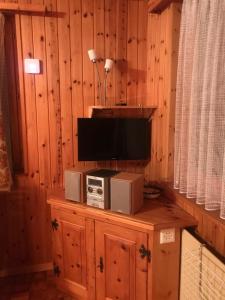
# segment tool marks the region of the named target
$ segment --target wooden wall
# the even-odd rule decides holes
[[[173,182],[173,155],[174,133],[175,100],[176,86],[176,76],[179,34],[181,11],[181,4],[174,3],[160,14],[150,14],[148,25],[148,61],[147,76],[148,102],[159,106],[154,115],[153,126],[153,159],[148,167],[149,169],[148,175],[151,180],[155,180]],[[168,196],[198,221],[196,232],[204,241],[221,255],[225,258],[225,221],[219,218],[219,213],[206,211],[203,206],[196,205],[195,200],[184,198],[186,197],[171,189],[167,185],[165,189],[167,198]]]
[[[16,186],[13,192],[0,194],[0,215],[1,219],[0,234],[1,245],[0,250],[0,276],[19,271],[40,270],[48,267],[51,260],[51,241],[50,214],[46,202],[46,189],[63,186],[63,170],[78,164],[77,157],[76,118],[88,115],[88,106],[100,104],[95,70],[87,55],[87,49],[95,48],[100,57],[100,72],[102,77],[105,56],[114,59],[115,63],[112,71],[109,75],[107,92],[108,104],[125,103],[129,105],[158,105],[153,118],[152,160],[148,165],[122,162],[117,164],[103,163],[99,166],[110,166],[137,172],[145,172],[146,181],[164,180],[171,181],[173,172],[173,152],[174,112],[176,85],[176,73],[180,18],[180,4],[172,4],[160,14],[148,14],[146,0],[26,0],[31,4],[46,4],[49,10],[57,11],[64,14],[50,17],[19,15],[9,21],[8,56],[11,71],[11,96],[12,100],[11,107],[12,115],[18,117],[13,119],[14,145],[15,169],[20,172],[15,177]],[[41,75],[23,74],[23,59],[27,57],[41,58],[43,71]],[[203,225],[205,237],[216,230]],[[18,72],[12,62],[15,55],[19,65]],[[224,246],[224,234],[221,244],[217,248]],[[220,226],[217,232],[224,232]],[[18,2],[6,0],[0,2]]]
[[[11,98],[12,104],[12,110],[17,111],[18,119],[11,122],[18,125],[13,126],[16,147],[14,155],[18,164],[16,169],[21,171],[15,175],[16,186],[14,192],[1,194],[0,201],[0,214],[1,218],[0,235],[1,244],[0,251],[0,275],[12,273],[16,270],[30,270],[28,266],[34,266],[35,270],[47,267],[46,263],[51,262],[51,235],[49,210],[46,204],[46,189],[63,186],[63,170],[77,165],[77,152],[76,121],[77,117],[87,116],[89,105],[97,105],[101,103],[98,96],[96,75],[93,64],[89,61],[87,50],[94,47],[97,52],[101,61],[100,71],[102,76],[105,57],[114,58],[115,64],[108,78],[108,104],[114,104],[124,102],[128,104],[147,104],[146,92],[147,52],[147,25],[148,17],[146,0],[27,0],[7,1],[0,2],[25,2],[29,4],[45,4],[50,11],[60,12],[59,16],[39,16],[15,15],[15,32],[13,32],[14,21],[10,20],[11,45],[8,57],[8,62],[15,55],[18,61],[18,77],[12,67],[10,78],[14,78],[10,89],[16,91]],[[39,58],[42,63],[42,75],[23,74],[23,58]],[[119,166],[125,168],[126,164]]]
[[[148,23],[147,71],[147,98],[148,104],[153,104],[157,106],[157,109],[153,117],[152,159],[146,169],[146,174],[149,181],[173,181],[174,131],[174,119],[175,105],[176,83],[176,74],[178,57],[179,35],[181,12],[181,4],[177,3],[173,3],[160,14],[149,14]]]

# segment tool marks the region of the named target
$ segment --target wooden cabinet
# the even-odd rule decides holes
[[[54,270],[58,286],[76,296],[76,299],[101,300],[178,300],[179,280],[180,236],[180,228],[195,225],[196,221],[190,216],[179,208],[163,199],[157,201],[153,200],[145,202],[143,209],[134,216],[127,216],[86,206],[86,205],[67,201],[61,196],[52,194],[47,202],[51,205],[53,240],[53,250]],[[174,241],[167,243],[161,238],[166,234],[166,230],[171,229],[174,234]]]
[[[91,299],[91,297],[88,298],[88,291],[92,291],[92,288],[90,287],[91,279],[89,281],[90,271],[88,274],[88,264],[90,265],[93,263],[92,258],[92,254],[88,256],[88,252],[94,252],[94,243],[91,244],[91,238],[87,242],[87,238],[92,234],[92,229],[94,229],[94,225],[83,217],[79,216],[74,217],[73,214],[60,211],[56,209],[52,209],[52,218],[53,240],[53,267],[59,286],[86,299]]]
[[[139,251],[142,247],[147,248],[147,234],[110,224],[96,221],[95,228],[95,236],[96,246],[95,250],[96,254],[96,299],[101,300],[105,299],[132,300],[136,299],[141,300],[145,300],[147,297],[147,269],[148,257],[141,257],[141,253]]]

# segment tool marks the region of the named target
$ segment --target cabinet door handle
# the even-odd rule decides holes
[[[53,272],[55,276],[59,277],[61,272],[59,266],[58,267],[55,263],[53,267]]]
[[[51,221],[51,225],[53,230],[57,230],[59,225],[59,224],[56,218],[55,219]]]
[[[101,273],[103,273],[104,267],[103,261],[103,257],[100,257],[99,261],[99,265],[97,265],[97,268],[99,268]]]
[[[148,262],[152,261],[151,260],[151,254],[150,250],[146,249],[144,245],[141,245],[141,246],[139,250],[140,255],[143,260],[146,256]]]

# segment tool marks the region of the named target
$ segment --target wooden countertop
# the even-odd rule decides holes
[[[104,210],[88,206],[85,204],[78,203],[73,201],[66,200],[64,196],[64,190],[59,191],[52,191],[48,193],[48,200],[47,202],[53,206],[56,206],[68,210],[72,210],[74,214],[78,214],[83,215],[97,219],[107,221],[110,217],[110,222],[113,221],[124,223],[134,226],[138,224],[136,223],[141,224],[142,229],[151,230],[155,230],[173,227],[179,228],[183,228],[197,225],[197,221],[190,215],[183,210],[178,206],[167,199],[162,197],[155,199],[147,199],[144,201],[144,205],[140,211],[134,215],[127,215],[110,211],[111,210]]]

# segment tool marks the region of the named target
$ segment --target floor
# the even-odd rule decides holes
[[[76,300],[76,299],[65,294],[57,289],[54,283],[53,278],[51,274],[47,274],[44,272],[36,274],[29,275],[19,276],[2,279],[0,279],[0,300]]]

